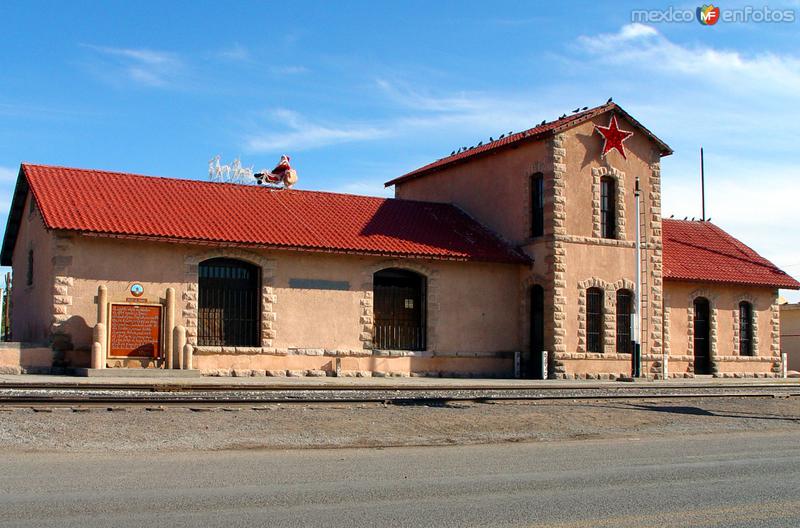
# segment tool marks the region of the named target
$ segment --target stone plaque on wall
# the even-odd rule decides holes
[[[154,358],[159,356],[161,347],[161,325],[162,309],[161,305],[141,305],[112,303],[110,307],[109,327],[109,357],[141,357]]]

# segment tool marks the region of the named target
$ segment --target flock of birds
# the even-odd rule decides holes
[[[452,156],[483,146],[484,142],[482,141],[475,145],[468,147],[461,147],[457,150],[453,150],[449,155]],[[515,132],[510,131],[506,134],[501,134],[496,140],[494,137],[490,136],[487,144],[505,138],[506,136],[510,136]],[[571,111],[574,114],[588,110],[588,107],[579,107]],[[539,127],[546,125],[548,120],[544,120],[536,126]],[[563,119],[567,117],[567,114],[563,114],[557,119]],[[613,98],[611,97],[607,100],[606,104],[613,102]]]
[[[691,221],[711,222],[711,217],[704,219],[696,219],[694,216],[693,218],[692,216]],[[688,216],[683,218],[684,221],[689,220]],[[674,214],[669,217],[670,219],[674,219]]]

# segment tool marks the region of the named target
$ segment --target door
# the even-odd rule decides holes
[[[386,269],[375,273],[373,280],[374,288],[374,333],[373,344],[377,349],[390,350],[424,350],[426,345],[425,326],[425,277],[410,271],[398,269]]]
[[[703,298],[699,298],[694,301],[694,366],[695,374],[711,374],[710,341],[710,310],[709,301]]]
[[[543,379],[546,372],[543,369],[544,329],[544,292],[542,287],[538,285],[533,285],[530,290],[530,359],[523,365],[522,376],[526,378]]]

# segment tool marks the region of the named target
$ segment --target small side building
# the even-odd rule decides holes
[[[788,362],[788,370],[796,373],[800,373],[800,303],[786,303],[779,306],[780,313],[781,335],[781,351],[787,354]]]

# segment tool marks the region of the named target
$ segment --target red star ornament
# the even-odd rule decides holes
[[[624,141],[633,135],[633,132],[620,129],[618,126],[616,115],[612,115],[608,126],[606,127],[595,125],[595,130],[604,137],[604,143],[601,157],[605,157],[608,152],[615,149],[621,154],[624,159],[627,159],[623,145]]]

